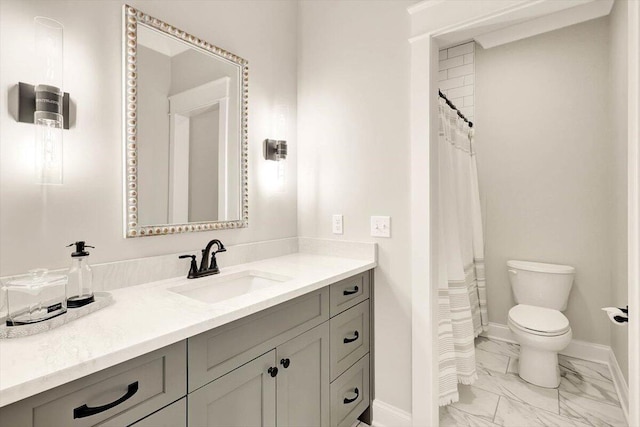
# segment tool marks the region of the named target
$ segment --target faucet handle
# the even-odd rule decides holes
[[[196,277],[195,276],[198,270],[197,266],[196,257],[195,255],[180,255],[178,259],[182,259],[191,258],[190,269],[187,277],[190,278]]]

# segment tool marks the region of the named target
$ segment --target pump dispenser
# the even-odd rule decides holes
[[[92,282],[92,272],[87,260],[90,253],[86,251],[86,248],[95,248],[92,246],[86,245],[84,241],[78,241],[67,246],[71,247],[75,245],[75,252],[71,253],[72,260],[72,264],[68,273],[67,296],[67,308],[77,308],[88,304],[94,301]]]

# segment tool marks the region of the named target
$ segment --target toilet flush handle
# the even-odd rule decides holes
[[[509,268],[508,272],[514,275],[517,275],[518,274],[516,270],[510,269]]]

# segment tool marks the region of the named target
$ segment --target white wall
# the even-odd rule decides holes
[[[609,345],[609,323],[600,308],[611,300],[610,241],[612,154],[609,108],[609,66],[608,19],[602,18],[487,50],[476,48],[476,145],[485,229],[489,321],[506,324],[508,311],[514,304],[505,265],[508,258],[573,265],[577,271],[566,314],[570,321],[575,339]]]
[[[142,190],[139,194],[138,207],[140,224],[146,225],[163,224],[168,221],[169,169],[169,117],[167,113],[169,106],[167,95],[171,85],[171,58],[150,48],[140,45],[138,49],[138,72],[140,77],[138,83],[138,96],[139,101],[138,110],[138,185]]]
[[[411,314],[409,184],[410,164],[409,141],[409,16],[406,11],[409,1],[300,1],[298,82],[299,134],[299,236],[375,241],[379,244],[379,265],[375,273],[375,398],[411,413]],[[392,217],[392,237],[388,239],[370,238],[369,219],[370,215],[388,215]],[[344,236],[331,235],[331,214],[344,214]]]
[[[218,182],[219,166],[219,145],[220,109],[219,105],[199,114],[190,117],[189,125],[190,129],[189,152],[189,222],[219,220],[218,209],[225,206],[219,206]]]
[[[628,58],[627,47],[627,34],[628,4],[624,1],[616,1],[610,16],[610,58],[611,72],[610,76],[611,92],[611,144],[613,151],[611,199],[610,207],[611,215],[611,249],[610,256],[612,293],[609,300],[609,305],[623,307],[628,303],[628,275],[627,250],[628,238],[627,215],[627,176],[628,171],[627,162],[627,148],[628,138],[627,134],[628,92],[627,62]],[[624,376],[628,383],[628,326],[620,326],[611,324],[611,346]]]
[[[214,236],[230,244],[295,236],[297,232],[296,175],[296,59],[297,3],[281,1],[129,1],[131,5],[249,60],[249,162],[250,226],[246,229],[130,239],[122,239],[121,92],[121,1],[49,1],[1,0],[0,5],[0,204],[0,276],[20,273],[36,267],[67,267],[70,253],[64,246],[73,241],[83,239],[96,246],[91,258],[94,263],[198,249]],[[33,17],[38,14],[60,20],[65,26],[65,86],[77,108],[74,127],[64,133],[64,186],[44,187],[32,184],[32,149],[34,130],[32,125],[18,123],[10,113],[15,107],[14,85],[21,81],[33,83],[36,75],[29,52],[33,49]],[[290,148],[287,160],[288,180],[284,193],[275,191],[275,173],[262,159],[262,140],[269,137],[275,103],[289,104]]]

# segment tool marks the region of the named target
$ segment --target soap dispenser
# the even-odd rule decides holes
[[[77,308],[88,304],[94,301],[92,282],[92,272],[87,260],[90,253],[86,251],[86,248],[95,248],[92,246],[86,245],[84,241],[78,241],[67,246],[71,247],[75,245],[75,252],[71,253],[72,260],[72,264],[68,273],[67,296],[67,308]]]

